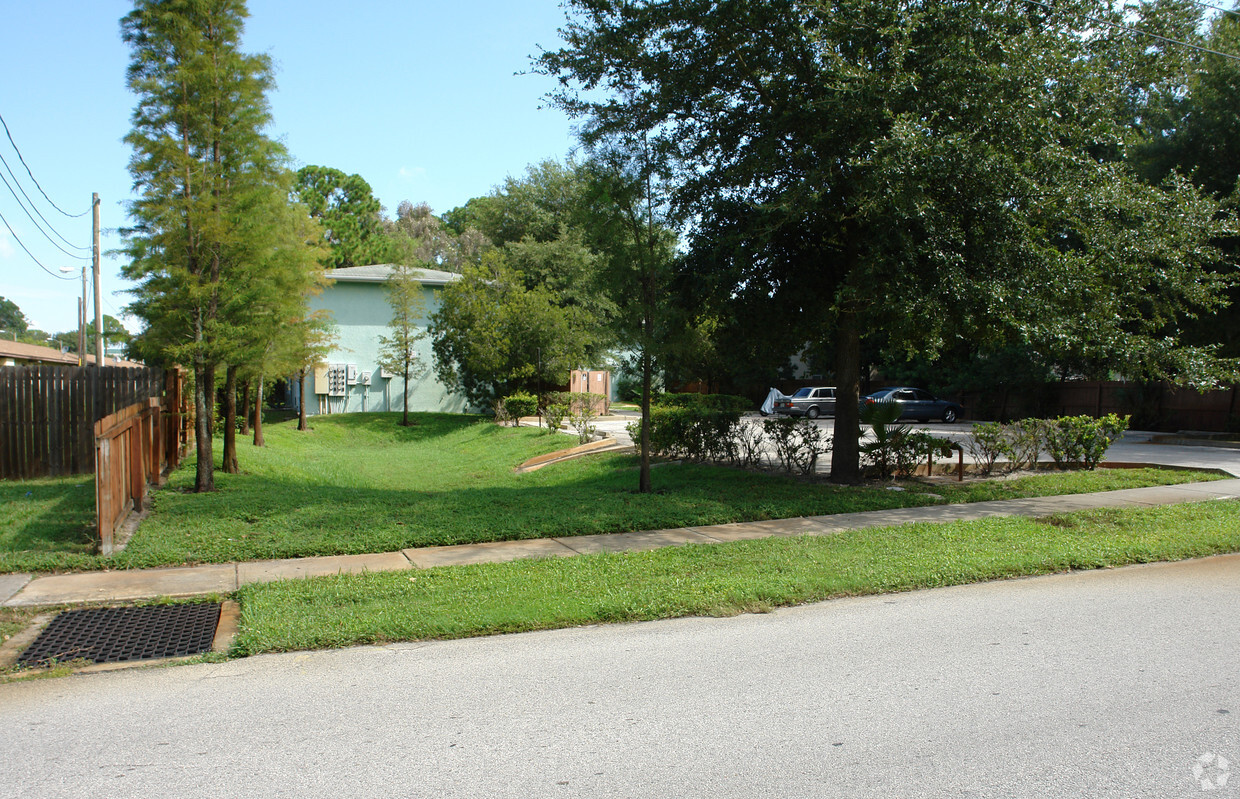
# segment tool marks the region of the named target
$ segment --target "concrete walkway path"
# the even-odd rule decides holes
[[[405,549],[397,552],[247,562],[168,568],[77,573],[33,578],[29,575],[0,575],[0,605],[11,607],[35,607],[98,602],[121,602],[164,597],[187,597],[229,593],[249,583],[337,574],[431,568],[441,566],[504,562],[523,558],[562,557],[603,552],[641,551],[693,543],[707,544],[775,536],[826,535],[853,529],[924,522],[936,523],[1009,516],[1035,517],[1102,507],[1150,506],[1240,498],[1240,478],[1210,482],[1049,497],[931,506],[674,529]]]

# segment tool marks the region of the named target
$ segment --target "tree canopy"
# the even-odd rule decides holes
[[[324,237],[330,247],[324,264],[331,268],[358,266],[386,262],[390,247],[384,234],[381,203],[373,195],[370,185],[358,174],[349,175],[336,168],[311,165],[298,170],[292,192],[293,198],[305,206],[311,217],[321,222]]]
[[[0,330],[11,333],[24,334],[28,328],[28,322],[25,316],[15,302],[0,296]]]
[[[481,265],[466,267],[462,279],[446,285],[441,294],[439,308],[432,314],[430,330],[436,375],[447,388],[462,392],[475,406],[484,407],[515,391],[562,384],[571,370],[581,365],[586,353],[585,331],[589,322],[582,308],[560,306],[551,292],[543,287],[528,288],[498,250],[484,254]]]
[[[484,234],[472,227],[457,231],[434,215],[429,205],[425,203],[415,204],[405,199],[398,205],[396,221],[390,223],[390,235],[398,252],[393,261],[424,264],[440,270],[460,273],[466,264],[479,264],[482,253],[493,246]]]

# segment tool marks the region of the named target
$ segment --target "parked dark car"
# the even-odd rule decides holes
[[[811,420],[821,416],[835,416],[836,391],[835,387],[806,387],[800,389],[789,397],[779,399],[774,402],[774,411],[779,414],[795,416],[803,415]]]
[[[914,419],[921,422],[925,422],[935,419],[948,423],[955,422],[962,412],[962,407],[957,403],[939,398],[922,389],[909,387],[887,387],[861,398],[861,407],[878,402],[898,402],[902,407],[901,419]]]

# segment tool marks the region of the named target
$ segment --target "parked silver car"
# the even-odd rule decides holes
[[[810,419],[814,419],[820,416],[835,416],[836,387],[806,387],[800,389],[790,396],[776,400],[774,404],[774,411],[779,414],[795,416],[804,416]]]

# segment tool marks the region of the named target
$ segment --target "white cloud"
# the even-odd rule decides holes
[[[411,168],[403,166],[398,170],[398,176],[402,179],[408,181],[414,181],[425,177],[427,173],[426,168],[420,166]]]

